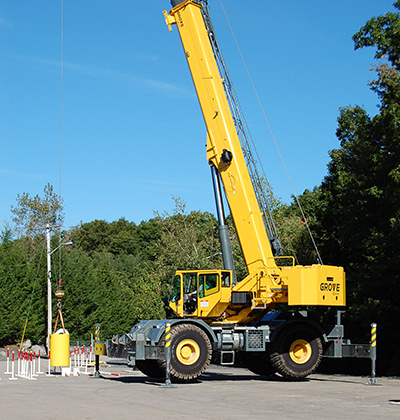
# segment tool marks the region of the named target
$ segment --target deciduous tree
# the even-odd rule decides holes
[[[37,235],[38,231],[37,228],[42,228],[47,225],[53,225],[57,224],[61,225],[64,219],[63,206],[63,199],[55,193],[52,185],[48,184],[44,187],[44,198],[40,197],[38,194],[33,197],[28,193],[25,192],[17,195],[17,206],[11,206],[11,211],[13,215],[12,219],[16,226],[17,231],[20,235],[33,236]]]

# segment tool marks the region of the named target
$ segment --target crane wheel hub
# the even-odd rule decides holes
[[[312,354],[312,349],[310,343],[305,340],[302,339],[298,339],[293,342],[291,346],[290,345],[289,355],[293,362],[297,364],[303,364],[307,363],[310,359]]]
[[[177,359],[184,365],[191,365],[197,362],[200,356],[200,348],[198,344],[194,340],[190,339],[183,340],[177,345],[176,352]]]

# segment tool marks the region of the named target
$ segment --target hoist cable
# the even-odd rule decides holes
[[[221,6],[234,40],[242,61],[256,97],[261,110],[265,120],[274,143],[276,149],[285,172],[288,179],[298,206],[301,212],[304,221],[312,242],[317,255],[319,264],[323,264],[322,259],[312,233],[300,202],[296,193],[292,182],[279,148],[265,112],[260,99],[258,93],[254,84],[242,53],[233,30],[222,2],[222,0],[220,0]]]
[[[60,205],[62,198],[62,109],[62,105],[63,105],[62,101],[63,97],[62,98],[63,90],[63,0],[61,0],[61,25],[60,48],[60,154],[59,161],[60,159],[59,166],[59,191]],[[60,245],[59,252],[59,287],[61,284],[61,247]],[[61,245],[61,239],[61,225],[60,228],[60,236],[59,241]]]
[[[61,0],[61,28],[60,51],[60,147],[59,178],[59,194],[61,198],[63,192],[61,191],[62,185],[62,104],[63,72],[63,0]]]

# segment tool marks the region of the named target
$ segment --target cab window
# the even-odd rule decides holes
[[[218,283],[218,274],[214,273],[212,274],[203,274],[199,275],[199,297],[201,298],[205,296],[211,295],[219,290]]]
[[[181,296],[181,279],[180,275],[176,275],[174,279],[173,280],[171,296],[170,302],[176,302],[180,300]]]
[[[196,291],[197,287],[197,274],[196,272],[193,272],[189,273],[184,273],[183,278],[184,276],[183,285],[183,293],[186,294],[192,293]]]
[[[231,277],[230,272],[222,272],[221,275],[221,283],[222,287],[231,287]]]

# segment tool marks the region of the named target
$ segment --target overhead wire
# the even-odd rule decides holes
[[[295,189],[284,161],[278,145],[267,117],[260,99],[256,88],[251,76],[245,60],[240,48],[236,37],[230,22],[223,4],[221,0],[219,0],[224,14],[237,48],[249,79],[261,110],[267,125],[272,138],[279,157],[293,192],[293,195],[300,210],[301,214],[317,255],[318,261],[319,264],[323,264],[321,256],[308,223],[307,219],[304,212]]]

